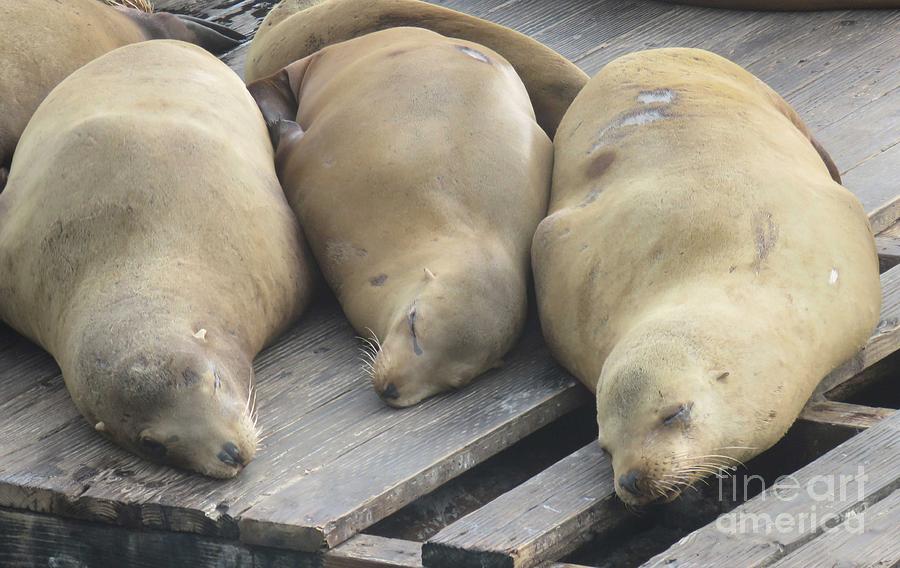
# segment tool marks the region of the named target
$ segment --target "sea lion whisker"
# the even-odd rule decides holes
[[[380,352],[382,350],[382,346],[380,341],[375,333],[371,328],[367,327],[365,329],[372,335],[372,339],[374,343],[377,348],[376,352]]]

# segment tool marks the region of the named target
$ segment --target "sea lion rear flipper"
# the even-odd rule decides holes
[[[274,74],[249,84],[247,88],[260,110],[268,126],[273,145],[277,148],[280,136],[276,126],[283,121],[294,121],[298,120],[299,94],[305,73],[315,56],[311,56],[290,64]]]
[[[214,54],[221,54],[235,48],[249,38],[228,27],[198,18],[186,15],[176,15],[194,36],[197,44]]]

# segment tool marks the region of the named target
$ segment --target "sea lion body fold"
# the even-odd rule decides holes
[[[555,163],[549,214],[535,233],[532,254],[540,316],[545,337],[558,360],[597,394],[601,444],[612,454],[618,494],[636,506],[658,498],[673,498],[688,484],[710,472],[731,466],[772,446],[792,424],[821,378],[864,346],[878,318],[880,299],[877,255],[866,215],[857,199],[834,180],[838,173],[825,152],[814,142],[796,114],[774,91],[737,65],[708,52],[694,49],[662,49],[635,53],[614,60],[589,82],[565,115],[555,138]]]
[[[298,215],[319,265],[354,327],[376,344],[370,363],[375,388],[390,405],[407,406],[446,389],[461,386],[499,362],[521,331],[526,311],[530,237],[546,209],[552,157],[551,142],[537,124],[527,94],[515,71],[500,55],[485,47],[418,28],[392,28],[328,47],[249,87],[278,139],[277,169],[289,201]]]
[[[200,48],[165,39],[126,46],[101,57],[72,74],[47,96],[24,132],[12,164],[8,187],[0,196],[0,318],[50,352],[58,362],[72,398],[85,418],[117,443],[144,456],[219,477],[232,477],[254,456],[257,441],[250,394],[253,356],[303,310],[311,289],[310,268],[295,216],[285,201],[274,170],[272,150],[261,114],[239,78],[226,66]]]

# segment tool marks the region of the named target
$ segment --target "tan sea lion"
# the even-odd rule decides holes
[[[71,396],[86,419],[115,442],[143,456],[217,477],[232,477],[255,456],[257,439],[253,406],[251,359],[300,313],[311,294],[310,268],[295,216],[287,204],[274,171],[272,151],[263,119],[241,80],[221,62],[198,47],[169,39],[128,45],[96,59],[68,77],[48,95],[25,130],[14,157],[7,189],[0,196],[0,318],[50,352],[58,363]]]
[[[449,388],[461,387],[498,362],[518,337],[524,322],[531,236],[546,210],[552,161],[552,143],[537,124],[525,89],[512,67],[498,53],[479,45],[417,28],[392,28],[328,47],[249,87],[272,127],[277,146],[276,167],[289,201],[298,215],[320,266],[354,328],[375,341],[370,367],[376,391],[392,406],[407,406]]]
[[[669,1],[684,4],[727,9],[793,11],[844,10],[867,9],[883,9],[900,7],[900,1],[896,0],[667,0]]]
[[[270,12],[255,36],[248,53],[245,72],[246,80],[252,82],[275,73],[287,65],[311,55],[326,46],[352,39],[375,31],[406,26],[428,29],[448,37],[461,39],[482,45],[500,54],[514,67],[528,91],[539,123],[551,137],[566,109],[587,80],[587,75],[571,62],[534,39],[505,27],[472,16],[417,0],[374,0],[366,3],[353,0],[284,0]]]
[[[815,146],[798,116],[776,93],[744,69],[712,53],[695,49],[659,49],[623,56],[606,65],[576,98],[557,130],[550,213],[537,230],[532,250],[538,303],[544,334],[557,360],[596,392],[601,445],[611,454],[619,497],[633,506],[677,496],[688,484],[756,455],[774,444],[795,420],[817,383],[833,368],[852,356],[864,345],[878,319],[880,299],[878,263],[871,231],[860,202],[829,175],[830,158]]]
[[[144,0],[122,0],[115,6],[96,0],[0,0],[0,85],[0,102],[4,111],[0,114],[0,191],[3,185],[16,144],[29,119],[44,97],[62,80],[81,66],[101,55],[124,45],[150,39],[169,38],[191,42],[217,53],[233,48],[244,38],[241,34],[215,24],[194,18],[163,13],[151,13],[149,3]]]

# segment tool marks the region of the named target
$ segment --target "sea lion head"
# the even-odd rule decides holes
[[[433,270],[426,268],[420,273],[421,284],[413,288],[414,293],[396,293],[393,298],[402,298],[392,316],[385,335],[380,341],[373,341],[369,360],[373,386],[377,394],[389,405],[395,407],[411,406],[435,394],[463,387],[485,371],[502,364],[501,358],[515,339],[524,319],[523,309],[524,283],[505,285],[510,270],[491,277],[490,270],[481,275],[477,269],[463,273],[451,265]],[[484,265],[492,262],[486,256]],[[491,290],[489,283],[496,285]]]
[[[147,333],[147,326],[136,325],[146,333],[130,334],[115,323],[108,333],[88,333],[76,348],[76,359],[69,373],[63,373],[76,404],[95,429],[120,445],[150,460],[198,472],[216,478],[233,478],[255,457],[258,440],[255,416],[255,398],[251,387],[253,376],[251,364],[214,329],[182,330],[180,334],[167,330],[155,333]],[[160,330],[164,322],[154,322]]]
[[[638,507],[659,501],[671,501],[697,481],[711,475],[726,474],[761,449],[777,441],[787,427],[770,422],[776,415],[768,409],[762,414],[754,410],[772,402],[773,393],[741,389],[742,371],[736,364],[724,365],[686,323],[683,328],[664,326],[632,333],[615,347],[603,366],[597,389],[599,440],[602,448],[611,456],[617,494],[626,505]]]

